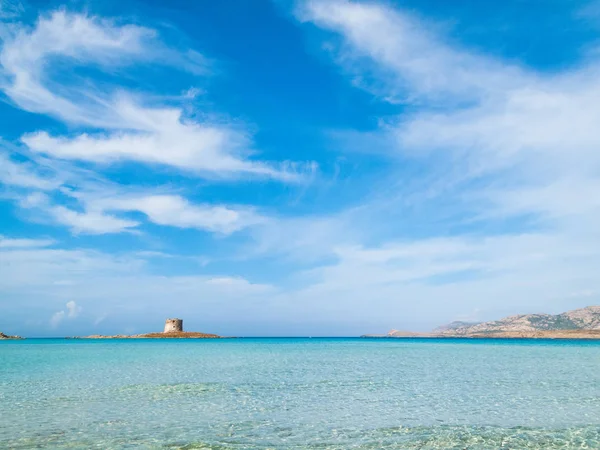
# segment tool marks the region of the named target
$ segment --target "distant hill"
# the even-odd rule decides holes
[[[588,331],[600,332],[600,306],[591,306],[575,310],[556,315],[544,314],[534,314],[510,316],[499,320],[474,324],[455,322],[438,328],[431,333],[438,336],[498,336],[506,333],[508,337],[527,337],[527,334],[538,334],[532,337],[550,336],[554,332],[570,332],[566,334],[576,336],[579,332]]]
[[[464,328],[469,327],[480,324],[482,322],[472,322],[458,321],[454,321],[449,324],[438,327],[432,330],[432,334],[440,334],[446,332]]]
[[[600,339],[600,306],[590,306],[585,308],[569,311],[558,315],[542,314],[514,315],[499,320],[479,323],[458,321],[436,328],[429,333],[421,333],[408,331],[392,330],[384,335],[366,335],[362,337],[400,338],[423,337],[470,337],[519,338],[558,338],[581,339]]]
[[[425,335],[427,334],[422,333],[406,331],[398,330],[393,329],[387,333],[386,337],[420,337]]]

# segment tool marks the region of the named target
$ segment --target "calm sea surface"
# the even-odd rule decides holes
[[[130,340],[93,341],[44,339],[0,342],[0,449],[54,448],[85,449],[157,448],[184,449],[555,449],[600,448],[600,342],[403,339],[312,339]]]

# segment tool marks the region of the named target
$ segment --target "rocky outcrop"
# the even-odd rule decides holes
[[[194,339],[202,338],[206,339],[221,338],[219,335],[196,332],[155,332],[157,333],[152,333],[132,335],[92,335],[84,337],[87,339],[138,339],[159,338],[163,339],[168,338],[174,339],[196,338]]]
[[[23,339],[22,337],[18,336],[13,336],[7,335],[1,332],[0,333],[0,340],[16,340]]]
[[[484,336],[493,337],[540,337],[560,333],[567,334],[571,336],[595,336],[597,330],[600,334],[600,306],[592,306],[555,315],[543,314],[534,314],[510,316],[499,320],[474,324],[462,324],[455,322],[445,327],[434,330],[434,334],[441,336],[467,336],[480,337]]]
[[[163,333],[156,332],[132,335],[91,335],[84,338],[89,339],[133,339],[156,338],[164,339],[166,338],[187,339],[185,338],[203,339],[220,338],[222,337],[215,334],[210,334],[198,332],[187,332],[183,331],[183,320],[178,318],[166,319]]]

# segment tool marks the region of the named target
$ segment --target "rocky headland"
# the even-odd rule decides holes
[[[480,338],[533,338],[578,339],[600,339],[600,306],[590,306],[585,308],[577,309],[556,315],[544,314],[533,314],[509,316],[499,320],[479,323],[457,321],[437,328],[428,333],[417,333],[406,331],[392,330],[384,335],[368,335],[364,337],[457,337]]]
[[[7,335],[1,332],[0,333],[0,340],[18,340],[23,339],[22,337],[18,336],[13,336]]]

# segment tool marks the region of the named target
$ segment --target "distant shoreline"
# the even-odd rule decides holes
[[[473,339],[529,339],[533,340],[538,339],[570,339],[593,340],[600,340],[600,330],[551,330],[553,331],[509,332],[497,332],[470,334],[458,334],[454,335],[450,334],[431,334],[425,333],[421,334],[417,333],[408,333],[405,335],[362,335],[363,338],[381,338],[398,339],[421,338],[443,338],[454,339],[458,338]]]
[[[590,306],[569,311],[556,315],[546,314],[530,314],[509,316],[502,319],[485,322],[475,322],[455,321],[449,324],[436,328],[429,332],[416,332],[393,329],[384,335],[362,335],[366,337],[378,337],[405,338],[409,337],[436,338],[446,337],[451,338],[485,338],[508,339],[576,339],[593,340],[600,339],[600,306]]]
[[[97,337],[93,335],[92,336],[40,337],[21,337],[13,339],[2,339],[0,342],[36,341],[49,340],[82,341],[113,341],[124,340],[133,341],[156,340],[168,340],[172,341],[183,340],[274,340],[296,339],[298,340],[345,339],[382,340],[387,341],[392,340],[417,341],[421,340],[448,341],[483,341],[487,340],[506,341],[574,341],[591,342],[600,341],[600,336],[584,337],[562,336],[540,336],[534,337],[512,336],[493,336],[489,335],[467,336],[432,335],[414,336],[363,335],[359,336],[268,336],[220,336],[216,338],[196,337],[144,337],[124,335],[105,336]]]

